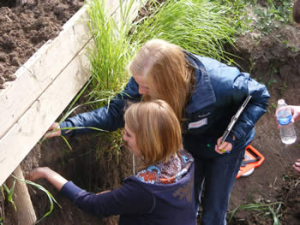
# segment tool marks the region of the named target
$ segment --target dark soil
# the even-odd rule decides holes
[[[292,224],[300,224],[299,214],[300,210],[299,196],[296,195],[300,192],[299,178],[299,173],[293,171],[292,165],[297,158],[300,158],[299,137],[295,145],[286,146],[281,143],[278,130],[275,123],[274,114],[278,99],[284,98],[288,104],[295,105],[300,105],[300,89],[298,85],[300,84],[300,56],[299,52],[300,48],[300,43],[299,39],[300,31],[299,27],[287,25],[273,31],[258,42],[249,35],[239,38],[236,43],[237,49],[234,53],[247,60],[237,60],[244,70],[251,71],[251,75],[259,81],[266,84],[271,95],[268,111],[260,120],[256,126],[256,136],[252,145],[264,155],[265,161],[251,176],[237,179],[234,186],[230,202],[230,211],[239,206],[255,202],[263,204],[273,202],[282,202],[282,207],[280,212],[282,213],[281,224],[291,225]],[[256,212],[247,212],[236,213],[235,222],[231,224],[273,224],[272,216],[264,217]],[[294,125],[298,136],[300,135],[300,123]]]
[[[296,130],[299,137],[295,145],[285,146],[280,142],[279,132],[276,126],[274,116],[277,100],[283,98],[290,104],[300,105],[300,53],[300,28],[293,25],[283,25],[268,35],[258,40],[249,34],[239,38],[236,42],[236,49],[228,49],[233,53],[241,58],[236,59],[242,71],[250,72],[253,77],[262,83],[266,84],[271,95],[268,112],[260,120],[256,126],[256,136],[252,145],[265,156],[265,162],[248,177],[237,179],[231,196],[229,210],[232,210],[239,206],[255,202],[262,204],[278,202],[282,203],[278,211],[282,225],[300,224],[300,186],[299,173],[294,172],[291,166],[300,155],[299,143],[300,137],[300,123],[296,124]],[[126,176],[130,175],[132,168],[131,155],[125,151],[111,152],[107,137],[89,137],[69,138],[73,151],[69,150],[64,141],[59,138],[55,138],[45,141],[42,145],[37,144],[22,164],[23,171],[29,171],[38,166],[48,166],[88,191],[99,192],[118,187]],[[4,83],[15,79],[14,72],[39,48],[48,40],[54,38],[60,31],[61,27],[74,12],[82,5],[82,1],[62,0],[53,0],[37,1],[33,0],[24,5],[16,6],[16,1],[1,1],[0,8],[0,88],[4,88]],[[43,181],[38,181],[52,193],[62,207],[62,209],[55,205],[53,213],[43,220],[41,224],[53,225],[60,224],[117,224],[117,217],[107,219],[94,217],[86,214],[77,209],[68,201],[62,199],[50,185]],[[273,224],[273,219],[270,211],[258,212],[239,210],[229,224],[240,225]],[[29,187],[32,199],[38,218],[42,217],[49,209],[49,204],[46,196],[40,191]],[[8,203],[0,199],[0,218],[4,216],[5,224],[15,224],[7,207]]]
[[[126,151],[121,151],[117,153],[108,151],[109,145],[105,144],[109,142],[104,135],[102,137],[90,135],[76,138],[72,138],[68,140],[73,149],[71,151],[61,138],[56,138],[45,141],[42,145],[38,144],[25,159],[22,164],[23,171],[30,171],[37,166],[35,162],[40,166],[47,166],[56,171],[82,188],[97,193],[114,188],[118,188],[124,179],[132,172],[131,155]],[[65,224],[63,225],[74,224],[94,224],[113,225],[117,224],[118,217],[102,218],[92,216],[83,212],[77,208],[69,201],[61,197],[55,189],[45,181],[40,180],[38,183],[44,186],[51,192],[62,207],[62,209],[55,205],[54,210],[49,217],[44,219],[40,224],[50,225]],[[44,193],[31,187],[30,190],[32,200],[38,218],[40,218],[50,209],[49,201]]]
[[[47,0],[43,1],[35,0],[26,0],[24,4],[19,3],[19,6],[17,3],[22,1],[10,0],[0,2],[0,47],[0,89],[6,86],[4,83],[15,80],[17,78],[14,74],[17,69],[23,64],[47,41],[56,37],[59,33],[63,24],[82,6],[84,0]]]

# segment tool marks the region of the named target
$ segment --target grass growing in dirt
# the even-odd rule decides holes
[[[16,206],[13,198],[14,196],[14,194],[16,182],[23,182],[34,187],[43,192],[47,195],[49,201],[50,207],[49,211],[45,213],[43,217],[36,221],[35,224],[37,224],[43,220],[45,218],[51,214],[54,208],[54,203],[56,203],[61,209],[61,207],[50,192],[42,186],[31,181],[21,179],[13,175],[11,175],[14,179],[13,184],[11,188],[8,188],[6,184],[3,184],[0,188],[2,196],[5,200],[5,194],[3,193],[6,193],[7,199],[7,201],[11,203],[14,208],[15,212],[16,211],[18,210]],[[3,223],[3,218],[0,218],[0,225],[2,221]]]
[[[92,76],[91,81],[91,85],[89,86],[88,101],[87,105],[94,109],[107,105],[114,96],[122,90],[129,79],[129,77],[126,72],[126,65],[129,63],[130,57],[135,53],[134,46],[129,44],[127,35],[131,26],[131,21],[133,18],[130,19],[132,8],[135,1],[134,0],[130,0],[123,4],[121,0],[119,2],[120,6],[115,15],[119,16],[118,23],[114,18],[110,16],[106,0],[91,0],[89,4],[88,12],[90,17],[89,26],[95,45],[94,48],[89,49],[89,58],[91,65],[91,70]],[[117,131],[109,134],[105,133],[97,134],[110,141],[112,147],[112,152],[118,156],[122,145],[122,137],[121,133]],[[107,149],[106,152],[110,151],[111,149]],[[104,150],[101,146],[101,150],[104,151]]]
[[[225,16],[229,14],[230,8],[219,4],[216,2],[205,1],[185,0],[178,1],[174,0],[170,0],[161,4],[153,10],[152,14],[148,17],[142,18],[133,28],[132,33],[130,36],[132,42],[137,42],[140,47],[142,45],[148,40],[155,38],[164,39],[180,46],[184,49],[195,54],[209,57],[220,60],[231,61],[231,59],[226,56],[223,46],[226,42],[232,44],[232,38],[235,33],[235,30],[232,26],[233,22],[232,18]]]
[[[256,212],[257,215],[262,218],[271,218],[273,222],[273,225],[280,225],[280,219],[282,215],[282,202],[277,202],[273,203],[266,204],[258,203],[254,203],[243,205],[240,206],[236,208],[231,212],[228,214],[230,215],[229,218],[228,223],[230,223],[234,216],[237,211],[242,210],[240,211],[245,211]]]
[[[44,216],[34,223],[37,224],[52,213],[54,207],[54,203],[56,203],[61,209],[61,207],[50,192],[42,186],[31,181],[18,178],[18,177],[11,175],[19,182],[23,182],[27,184],[28,185],[30,185],[45,193],[48,199],[50,204],[50,208],[49,211],[44,214]]]
[[[16,212],[17,210],[14,200],[13,202],[13,195],[16,182],[16,180],[14,180],[12,187],[9,189],[6,184],[4,184],[0,187],[3,198],[5,198],[4,190],[6,192],[7,196],[7,201],[11,203],[15,210]]]
[[[260,32],[262,36],[270,33],[273,29],[279,27],[281,23],[286,24],[293,24],[292,13],[293,1],[287,0],[268,0],[264,1],[254,0],[233,0],[235,1],[227,0],[213,0],[221,3],[231,7],[231,13],[236,21],[235,28],[239,33],[244,34],[251,33],[256,30]],[[254,10],[250,10],[251,7]]]
[[[91,64],[92,80],[91,84],[92,88],[89,94],[89,99],[96,99],[100,102],[94,106],[97,108],[106,105],[115,94],[121,91],[129,77],[126,75],[125,68],[129,61],[130,57],[133,53],[133,47],[128,43],[127,36],[130,26],[129,13],[133,3],[133,0],[127,1],[127,4],[119,8],[120,18],[117,23],[109,14],[106,0],[94,0],[89,3],[90,5],[88,11],[90,18],[89,28],[95,44],[94,48],[89,50],[89,57]],[[123,1],[118,1],[121,6]]]

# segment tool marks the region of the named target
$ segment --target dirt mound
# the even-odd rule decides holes
[[[0,89],[5,87],[4,83],[8,81],[12,81],[16,79],[14,72],[23,64],[47,41],[56,37],[59,33],[63,24],[82,6],[83,0],[78,1],[70,0],[49,0],[41,2],[42,1],[28,1],[28,3],[21,4],[15,1],[9,1],[9,0],[1,3],[0,13],[0,34],[1,32],[0,41]]]
[[[244,71],[249,71],[254,78],[266,85],[271,95],[268,111],[260,120],[256,126],[256,136],[252,145],[264,155],[265,161],[261,166],[254,171],[253,175],[246,178],[239,178],[236,182],[234,186],[230,203],[230,209],[232,210],[238,206],[255,202],[261,204],[273,202],[282,202],[282,211],[284,216],[281,220],[282,224],[300,224],[299,214],[295,213],[300,207],[300,203],[298,198],[291,195],[287,198],[282,191],[284,189],[292,190],[297,194],[300,190],[299,185],[294,186],[286,182],[287,176],[297,177],[300,175],[293,171],[291,166],[297,158],[300,158],[299,144],[300,136],[300,123],[295,124],[296,131],[298,135],[298,140],[295,145],[286,146],[281,143],[274,116],[278,98],[284,98],[288,104],[295,105],[300,105],[300,89],[298,85],[300,84],[300,44],[299,40],[300,30],[298,27],[289,25],[281,26],[281,27],[272,31],[269,35],[263,37],[258,41],[249,34],[238,39],[236,43],[237,48],[233,53],[246,60],[237,59],[237,61]],[[270,221],[263,220],[256,212],[252,213],[247,211],[247,213],[237,213],[234,224],[273,224],[272,215],[269,215]],[[289,210],[293,207],[292,211]]]

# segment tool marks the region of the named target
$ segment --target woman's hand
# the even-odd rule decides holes
[[[215,145],[215,151],[220,154],[229,153],[231,152],[232,148],[233,147],[231,143],[225,141],[222,143],[221,144],[222,140],[222,137],[220,137],[217,142],[217,145]],[[236,139],[234,135],[233,136],[233,140],[235,140]]]
[[[52,124],[44,136],[45,138],[49,138],[57,136],[61,136],[61,132],[59,123],[56,122]]]

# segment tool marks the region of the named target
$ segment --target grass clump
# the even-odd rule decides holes
[[[43,219],[51,214],[54,208],[54,203],[56,203],[61,209],[61,207],[50,192],[42,186],[31,181],[22,179],[17,177],[13,175],[11,175],[14,179],[12,187],[10,189],[4,184],[1,186],[0,187],[3,198],[5,199],[5,196],[4,191],[5,191],[7,195],[7,199],[13,206],[15,211],[17,211],[17,208],[13,199],[14,192],[15,188],[16,182],[23,182],[34,187],[43,192],[47,195],[50,204],[50,208],[48,212],[43,215],[43,217],[36,221],[35,224],[37,224],[43,220]],[[2,223],[4,219],[2,218],[0,218],[0,224]]]
[[[254,31],[259,31],[262,35],[266,35],[270,33],[273,29],[278,27],[282,24],[293,24],[292,14],[293,2],[289,0],[269,0],[265,1],[251,0],[233,0],[235,1],[227,0],[212,0],[219,2],[228,6],[232,8],[231,13],[236,21],[235,25],[235,29],[237,29],[238,33],[244,34],[251,33]]]
[[[220,60],[232,61],[226,55],[223,46],[226,42],[232,44],[232,38],[235,33],[235,31],[232,25],[234,20],[227,16],[231,8],[219,4],[216,2],[212,2],[205,0],[169,0],[159,5],[149,17],[142,18],[141,20],[136,23],[132,31],[131,42],[137,42],[140,47],[148,40],[155,38],[164,39],[180,46],[186,50],[195,54],[206,56]]]
[[[44,214],[43,217],[36,221],[35,224],[37,224],[43,220],[43,219],[51,214],[54,208],[54,203],[56,203],[61,209],[61,207],[53,196],[47,189],[40,185],[31,181],[27,180],[21,179],[13,175],[12,176],[13,178],[19,182],[23,182],[34,187],[43,192],[47,195],[50,205],[50,207],[49,211]]]
[[[90,17],[89,26],[95,45],[89,51],[89,57],[91,65],[92,80],[91,82],[92,88],[89,94],[89,100],[93,100],[97,99],[99,102],[92,107],[98,108],[107,104],[114,95],[122,90],[129,77],[124,70],[129,61],[129,57],[133,54],[133,47],[128,43],[127,36],[130,26],[129,13],[133,3],[133,0],[127,1],[125,5],[122,6],[122,1],[120,0],[119,3],[121,6],[119,9],[119,20],[117,23],[110,15],[106,0],[91,0],[89,4],[88,12]]]
[[[247,204],[239,206],[229,213],[230,214],[228,222],[229,224],[231,220],[232,220],[236,212],[241,210],[248,211],[257,212],[257,215],[264,217],[267,217],[272,218],[273,221],[273,225],[280,225],[280,219],[282,215],[281,210],[282,212],[282,202],[277,202],[265,204],[259,203],[254,203],[256,202],[249,204]]]

